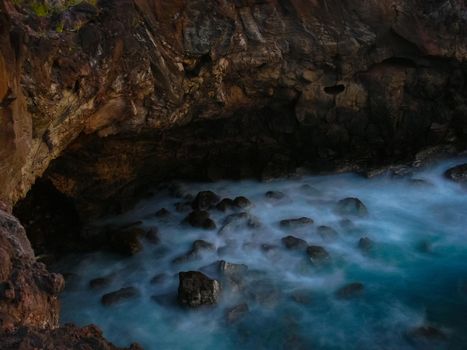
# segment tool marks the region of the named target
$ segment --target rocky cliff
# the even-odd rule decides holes
[[[272,0],[199,1],[122,0],[118,1],[6,0],[1,5],[0,97],[2,101],[0,196],[6,203],[13,204],[25,195],[36,179],[44,174],[59,191],[75,199],[84,212],[90,203],[110,197],[148,179],[152,181],[177,177],[198,177],[209,178],[272,175],[292,169],[298,165],[309,164],[315,168],[332,168],[346,160],[361,165],[410,157],[421,148],[442,143],[464,143],[466,128],[466,104],[467,10],[463,0],[435,1]]]
[[[227,177],[269,177],[284,174],[301,165],[320,170],[349,166],[356,168],[409,159],[425,147],[448,144],[464,150],[467,130],[467,6],[464,0],[212,0],[104,0],[94,1],[44,0],[3,0],[0,7],[0,198],[9,210],[28,193],[37,178],[42,178],[30,193],[44,204],[52,193],[63,200],[78,221],[97,215],[112,200],[132,194],[145,184],[175,178],[217,179]],[[2,264],[1,280],[6,282],[3,294],[10,295],[10,285],[27,273],[47,280],[29,286],[42,307],[21,299],[4,310],[14,318],[9,323],[53,327],[57,324],[56,296],[60,282],[36,263],[23,231],[15,219],[5,214],[2,235],[6,242],[0,256],[15,263]],[[48,311],[36,317],[35,308],[46,307]],[[11,236],[21,240],[21,248],[11,243]],[[21,212],[39,207],[30,197],[33,204]]]

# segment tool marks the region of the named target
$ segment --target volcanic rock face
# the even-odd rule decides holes
[[[80,1],[74,6],[63,0],[16,1],[4,0],[0,4],[0,192],[1,210],[11,209],[31,188],[39,176],[72,203],[69,213],[78,224],[109,209],[122,210],[121,203],[112,199],[129,196],[146,183],[175,178],[207,179],[280,176],[301,165],[317,168],[334,168],[345,165],[364,166],[412,157],[418,150],[432,145],[453,144],[464,149],[467,132],[467,9],[464,0],[421,1],[403,0],[360,1],[346,0],[226,0],[218,1],[186,0],[116,0]],[[36,261],[23,229],[16,219],[2,211],[0,215],[0,298],[1,330],[20,325],[43,328],[56,326],[58,317],[57,294],[64,285],[61,277],[49,273]],[[49,240],[47,226],[34,222],[40,228],[39,243]]]
[[[56,327],[58,323],[59,311],[58,295],[64,287],[64,281],[62,275],[52,274],[47,271],[44,265],[35,261],[34,254],[23,228],[17,220],[12,215],[0,210],[0,333],[13,329],[19,325],[41,328]]]
[[[42,8],[7,0],[1,3],[0,99],[1,103],[0,166],[0,198],[12,205],[27,192],[35,179],[49,167],[46,175],[59,190],[75,200],[80,212],[93,215],[102,201],[118,194],[125,197],[140,183],[176,177],[209,178],[282,175],[301,163],[322,167],[335,167],[346,159],[357,165],[366,165],[378,159],[387,161],[409,157],[422,147],[448,142],[463,143],[465,138],[467,34],[465,1],[373,1],[253,0],[209,2],[204,1],[120,0],[83,1],[71,7],[64,1],[41,0]]]

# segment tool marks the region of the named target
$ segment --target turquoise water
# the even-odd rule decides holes
[[[180,224],[187,213],[175,212],[174,205],[181,200],[161,190],[126,214],[106,221],[114,224],[141,221],[144,228],[158,227],[162,244],[156,246],[145,241],[143,252],[133,257],[125,258],[103,252],[68,257],[57,266],[58,271],[73,273],[62,296],[62,323],[73,322],[83,326],[93,322],[102,328],[106,337],[118,345],[124,346],[136,341],[148,349],[467,349],[467,190],[441,177],[446,169],[467,159],[443,161],[403,179],[385,176],[369,179],[353,174],[326,176],[309,176],[263,183],[250,181],[207,183],[180,183],[181,190],[194,195],[201,190],[211,190],[223,197],[247,196],[255,205],[248,211],[260,220],[261,228],[240,227],[225,235]],[[244,286],[238,290],[224,289],[218,306],[188,311],[172,302],[176,297],[179,271],[197,270],[220,259],[248,265],[249,271],[245,276]],[[332,261],[323,266],[313,266],[304,253],[286,250],[279,239],[289,234],[304,239],[310,244],[323,246],[329,253]],[[343,217],[335,211],[337,201],[346,197],[357,197],[365,203],[369,213],[365,218],[349,217],[352,226],[342,224]],[[179,265],[171,264],[173,259],[187,251],[195,239],[204,239],[219,248],[229,245],[229,249],[205,252],[200,259]],[[135,286],[140,292],[140,297],[109,307],[101,306],[101,295],[127,286]],[[351,282],[361,282],[364,286],[363,294],[351,299],[336,299],[336,290]],[[411,330],[420,326],[431,326],[443,333],[443,339],[421,340],[409,336]],[[303,216],[314,219],[312,226],[286,231],[278,225],[279,220]],[[247,303],[250,311],[234,324],[225,321],[225,310],[241,303]],[[103,276],[112,276],[112,284],[99,291],[89,289],[89,280]],[[323,239],[316,230],[319,225],[329,225],[339,233],[335,239]],[[365,236],[375,242],[369,253],[357,248],[359,239]],[[284,200],[272,202],[263,195],[270,190],[281,191],[287,196]],[[219,228],[229,212],[225,213],[213,209],[209,212]],[[164,284],[150,284],[151,278],[162,272],[169,274]],[[163,207],[171,212],[170,218],[156,218],[153,213]],[[306,304],[298,303],[291,297],[298,292],[306,297]],[[168,302],[157,303],[150,297],[164,294]],[[268,252],[260,248],[263,243],[278,247]],[[313,186],[313,191],[303,189],[304,183]],[[260,293],[266,301],[254,296]]]

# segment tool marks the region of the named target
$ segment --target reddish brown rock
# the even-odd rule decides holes
[[[46,270],[45,265],[36,262],[33,251],[27,238],[24,230],[15,217],[0,210],[0,314],[3,315],[0,330],[0,334],[3,330],[22,325],[39,328],[56,327],[58,323],[59,310],[58,294],[64,289],[64,280],[61,275],[50,273]]]
[[[51,330],[39,330],[23,327],[11,333],[0,335],[0,348],[3,350],[15,350],[19,349],[26,350],[35,350],[80,349],[107,350],[143,350],[138,344],[133,344],[126,348],[120,348],[105,340],[101,332],[96,326],[92,325],[86,327],[80,328],[73,325],[67,325]]]

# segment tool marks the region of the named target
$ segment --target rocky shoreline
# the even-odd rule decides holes
[[[433,150],[458,154],[467,146],[467,10],[464,1],[380,1],[376,2],[332,1],[229,1],[98,0],[69,2],[64,0],[17,1],[5,0],[0,5],[0,334],[0,348],[45,349],[86,347],[114,349],[95,328],[58,327],[59,313],[58,296],[65,286],[61,275],[50,273],[42,262],[66,252],[107,248],[130,254],[139,250],[138,239],[158,240],[157,232],[132,232],[122,241],[113,230],[95,233],[86,224],[105,213],[122,213],[144,194],[147,186],[175,179],[208,180],[254,178],[266,180],[303,171],[360,171],[371,177],[386,171],[400,177],[433,156]],[[213,199],[205,195],[181,201],[180,210],[188,207],[196,211],[186,217],[187,224],[212,229],[213,223],[205,212]],[[304,248],[310,256],[321,257],[326,254],[290,236],[283,243],[291,249]],[[248,207],[248,199],[239,197],[215,203],[219,208]],[[449,171],[445,176],[465,184],[465,165]],[[210,249],[199,243],[180,260],[195,257],[199,249]],[[233,320],[246,310],[241,304],[228,313]],[[194,280],[189,283],[214,286],[215,282]],[[363,251],[372,245],[365,239],[359,243]],[[203,294],[200,301],[216,299]],[[386,167],[408,161],[410,165]],[[429,328],[416,334],[432,333]],[[333,234],[323,227],[322,234]],[[281,195],[271,192],[272,199]]]

